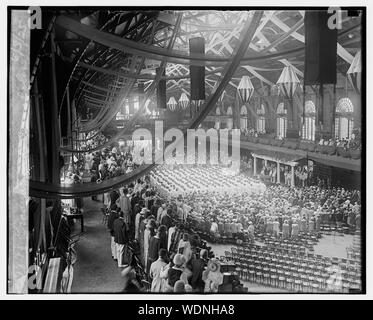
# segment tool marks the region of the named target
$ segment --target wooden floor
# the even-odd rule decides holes
[[[102,222],[102,214],[100,208],[104,205],[98,201],[93,201],[89,198],[84,198],[84,216],[85,232],[81,237],[76,246],[78,260],[74,267],[74,276],[72,288],[72,293],[119,293],[123,288],[123,281],[120,274],[121,270],[111,256],[110,243],[110,235],[107,230],[106,226]],[[80,227],[75,229],[80,231]],[[75,227],[79,227],[78,223]]]
[[[72,293],[119,293],[123,288],[123,280],[120,275],[121,269],[117,267],[116,262],[111,258],[110,243],[110,236],[104,224],[102,224],[102,214],[100,208],[104,205],[99,201],[92,201],[89,197],[84,200],[84,216],[85,232],[81,237],[76,246],[78,259],[74,267],[74,276],[72,288]],[[327,256],[333,256],[343,258],[347,257],[346,247],[352,245],[353,235],[324,235],[315,247],[314,254],[321,254]],[[287,291],[283,289],[268,287],[253,283],[244,282],[244,286],[248,288],[248,293],[282,293]],[[225,249],[230,251],[231,245],[209,244],[216,255],[219,256],[224,255]],[[80,226],[78,223],[73,231],[80,232]]]

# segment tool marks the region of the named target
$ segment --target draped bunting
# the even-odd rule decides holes
[[[205,100],[193,100],[194,105],[198,108],[203,105],[204,101]]]
[[[295,70],[292,66],[288,66],[284,68],[277,82],[277,83],[283,95],[288,99],[292,99],[293,96],[296,90],[300,84],[300,81],[296,74]]]
[[[240,97],[244,103],[248,102],[252,96],[254,92],[254,88],[252,84],[249,76],[243,76],[237,88],[238,93]]]
[[[175,110],[177,106],[177,102],[175,98],[174,97],[170,97],[168,102],[167,103],[167,107],[168,107],[170,111],[174,111]]]
[[[347,76],[349,80],[355,91],[359,94],[360,94],[361,90],[361,68],[362,70],[361,61],[361,51],[358,51],[353,59],[353,60],[347,72]]]
[[[227,85],[235,72],[243,58],[245,51],[253,37],[255,31],[258,26],[263,15],[263,11],[255,10],[253,13],[253,18],[246,21],[240,37],[240,43],[236,49],[235,47],[233,58],[230,57],[228,63],[227,67],[223,72],[221,81],[216,93],[209,98],[206,104],[206,106],[198,116],[192,119],[189,124],[189,128],[194,129],[200,124],[216,104],[218,97]],[[119,136],[126,134],[132,129],[132,126],[126,126],[102,145],[86,150],[78,150],[71,148],[61,147],[60,150],[78,153],[92,152],[103,148],[110,145],[111,143],[116,142]],[[136,114],[135,117],[131,117],[131,124],[136,123],[132,120],[137,120]],[[138,113],[143,112],[143,108],[139,107]]]
[[[179,102],[180,105],[183,110],[184,110],[188,107],[189,103],[189,99],[186,93],[184,92],[183,92],[180,97]]]

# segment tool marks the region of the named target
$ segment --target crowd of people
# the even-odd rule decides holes
[[[161,193],[166,196],[183,196],[190,193],[210,191],[209,192],[228,194],[238,194],[244,192],[248,194],[263,191],[265,190],[265,185],[259,181],[232,169],[220,166],[213,166],[201,165],[197,166],[191,165],[168,166],[159,166],[150,173],[150,177],[152,185],[156,186]]]
[[[313,166],[301,165],[295,166],[294,175],[294,186],[304,187],[312,182],[313,178]],[[263,164],[259,174],[260,179],[267,182],[272,183],[277,183],[277,169],[278,171],[277,163],[268,161],[267,164]],[[292,184],[292,172],[290,166],[286,165],[280,165],[279,170],[280,168],[280,182],[283,182],[285,185],[290,187]],[[252,161],[250,161],[250,165],[248,167],[252,168]],[[248,174],[252,174],[252,170],[248,170]]]
[[[82,142],[81,140],[80,146],[82,150],[92,149],[104,144],[105,143],[108,141],[108,138],[102,133],[96,130],[94,130],[87,133],[84,140]]]
[[[276,184],[277,166],[273,165],[262,166],[257,177],[252,177],[253,164],[250,157],[243,156],[243,165],[241,172],[232,172],[227,168],[206,165],[158,166],[147,176],[117,190],[104,194],[105,211],[108,216],[107,225],[111,238],[111,253],[120,268],[124,268],[125,292],[136,292],[142,290],[141,280],[149,281],[150,292],[218,292],[222,279],[219,261],[212,257],[210,249],[206,244],[204,236],[211,242],[218,242],[225,238],[231,239],[238,243],[254,242],[257,234],[268,234],[274,237],[284,239],[295,239],[304,233],[319,233],[321,224],[343,224],[353,229],[360,229],[360,191],[296,183],[295,187],[291,187],[289,170],[280,167],[283,184]],[[90,182],[97,182],[131,172],[137,165],[133,158],[133,146],[117,144],[96,152],[86,154],[81,160],[81,167],[67,175],[71,183],[79,183],[83,181],[81,171],[88,172]],[[295,179],[300,181],[305,168],[295,171]],[[269,177],[270,183],[266,185],[261,181],[263,176]]]
[[[326,139],[322,138],[315,141],[315,145],[324,146],[330,146],[338,148],[342,148],[346,150],[356,150],[361,149],[361,129],[355,128],[351,134],[350,138],[334,138]],[[269,138],[270,137],[275,138],[279,140],[284,140],[284,137],[277,137],[273,134],[268,135],[265,131],[260,132],[253,128],[241,128],[241,135],[244,139],[247,138],[256,138],[265,137]],[[312,142],[311,140],[307,142]]]
[[[330,146],[340,148],[342,148],[346,150],[352,150],[361,149],[361,141],[360,137],[358,133],[352,133],[351,138],[331,139],[321,139],[318,141],[318,145],[325,146]]]
[[[104,203],[109,210],[108,226],[111,236],[111,250],[113,258],[117,260],[118,266],[132,269],[132,251],[136,251],[146,279],[151,283],[150,287],[152,292],[217,292],[221,278],[211,271],[219,269],[219,261],[209,256],[209,249],[201,238],[201,234],[209,234],[209,241],[218,241],[224,237],[235,239],[238,243],[255,241],[256,233],[268,234],[274,237],[284,239],[295,239],[303,233],[319,233],[321,224],[344,224],[353,229],[360,229],[360,192],[356,190],[352,191],[341,188],[332,188],[324,189],[317,186],[298,187],[292,188],[285,185],[269,185],[259,192],[243,192],[234,194],[215,190],[197,190],[177,196],[173,194],[166,196],[158,191],[157,186],[151,182],[154,177],[154,172],[159,175],[162,169],[158,168],[151,174],[121,189],[104,195]],[[125,271],[126,276],[136,273]],[[170,175],[163,175],[167,181]],[[199,174],[203,170],[203,166],[199,168]]]
[[[135,252],[142,269],[143,280],[147,280],[151,283],[150,292],[217,292],[219,286],[222,282],[222,276],[219,270],[220,262],[211,257],[211,251],[201,239],[188,225],[187,218],[183,211],[188,209],[179,201],[166,201],[159,196],[154,188],[150,186],[148,177],[144,177],[118,191],[113,191],[104,195],[105,203],[109,213],[107,224],[111,237],[111,251],[113,259],[117,261],[118,267],[126,268],[122,271],[126,281],[125,292],[134,292],[141,291],[140,280],[135,278],[136,270],[133,263]]]
[[[268,233],[276,237],[287,238],[295,238],[301,233],[319,233],[321,224],[334,224],[343,223],[353,229],[360,229],[360,216],[359,191],[347,191],[343,189],[324,189],[314,186],[299,188],[291,188],[280,185],[271,185],[264,192],[250,195],[244,193],[236,196],[231,196],[208,193],[201,193],[188,196],[185,201],[193,204],[193,217],[197,219],[196,225],[201,226],[205,232],[211,232],[216,239],[224,236],[243,239],[248,238],[254,240],[255,231],[262,233]]]
[[[69,184],[73,183],[94,182],[98,182],[125,174],[129,173],[139,166],[133,159],[133,147],[121,145],[121,146],[108,147],[101,150],[90,153],[85,153],[85,156],[79,155],[74,164],[69,166],[64,179],[64,183]]]
[[[258,138],[261,134],[265,134],[265,130],[264,132],[259,132],[253,128],[241,128],[241,135],[244,137],[253,137]]]

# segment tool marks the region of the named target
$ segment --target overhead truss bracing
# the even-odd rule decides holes
[[[71,187],[51,185],[35,181],[30,181],[30,194],[37,197],[60,198],[68,198],[86,195],[88,191],[90,195],[102,193],[118,186],[119,182],[122,185],[128,183],[130,179],[136,179],[137,175],[142,175],[152,168],[154,164],[138,168],[127,176],[118,177],[104,182],[100,186],[94,183],[86,184],[84,190],[78,187]],[[207,114],[213,107],[222,92],[238,67],[239,63],[245,52],[251,40],[263,14],[263,11],[255,11],[250,20],[246,21],[243,27],[243,32],[239,40],[239,44],[234,51],[233,58],[223,71],[219,84],[207,103],[205,110],[192,119],[189,125],[190,128],[196,128],[200,122],[201,123]],[[178,20],[176,27],[177,29],[180,24],[180,14]],[[169,43],[168,49],[171,49],[173,43]]]
[[[66,59],[75,65],[71,76],[69,85],[78,87],[74,95],[78,112],[88,104],[98,106],[93,112],[96,123],[107,118],[108,109],[115,107],[115,98],[130,78],[134,83],[134,90],[139,82],[145,83],[145,90],[149,90],[156,77],[155,68],[159,67],[162,61],[166,61],[167,93],[177,96],[190,91],[189,63],[206,65],[206,88],[208,95],[212,92],[224,68],[232,60],[232,54],[237,46],[243,26],[249,15],[248,11],[191,10],[185,11],[166,10],[162,11],[114,11],[106,10],[105,14],[99,11],[93,12],[81,19],[74,19],[69,12],[62,12],[55,21],[55,26],[59,30],[57,40]],[[264,12],[252,39],[234,75],[229,81],[226,89],[227,97],[234,97],[237,86],[242,75],[249,75],[255,88],[262,91],[264,86],[274,86],[284,66],[293,65],[299,78],[303,78],[304,68],[304,10],[269,10]],[[338,70],[346,71],[354,56],[361,46],[360,17],[351,18],[344,12],[342,18],[343,29],[339,31],[338,46]],[[189,39],[198,36],[205,38],[206,55],[189,55]],[[182,13],[182,21],[172,49],[168,51],[167,46],[172,36],[172,32],[178,13]],[[140,72],[129,72],[133,57],[143,58],[143,65],[139,66]],[[76,46],[71,50],[65,49],[74,45],[76,40]]]

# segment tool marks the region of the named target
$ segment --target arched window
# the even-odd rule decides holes
[[[228,129],[232,129],[233,127],[233,119],[234,118],[230,117],[227,120],[227,127]],[[226,111],[227,116],[232,116],[233,115],[233,111],[231,106],[230,105],[227,109],[227,113]]]
[[[230,105],[227,109],[226,115],[227,114],[228,115],[232,115],[233,113],[232,107]]]
[[[256,128],[257,132],[261,133],[265,133],[265,108],[264,104],[261,104],[260,107],[257,108],[256,113],[257,113]]]
[[[218,130],[220,129],[220,118],[218,116],[222,115],[221,114],[221,111],[219,105],[216,109],[215,113],[217,117],[215,118],[215,123],[214,128]]]
[[[349,139],[351,136],[353,128],[353,104],[349,98],[341,98],[338,102],[336,107],[335,120],[335,138],[342,139],[344,138]]]
[[[315,126],[316,112],[316,108],[314,102],[311,100],[309,100],[305,102],[305,115],[304,122],[302,118],[302,122],[303,123],[302,130],[302,139],[314,141],[315,139]]]
[[[287,129],[287,110],[286,110],[283,102],[279,104],[276,111],[277,115],[277,136],[280,138],[285,138]]]
[[[247,114],[248,114],[247,109],[245,105],[244,104],[241,108],[240,113],[240,128],[243,129],[247,129],[248,125],[248,121]]]

